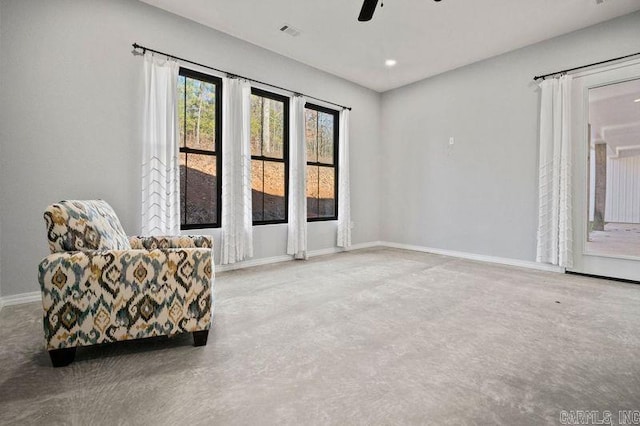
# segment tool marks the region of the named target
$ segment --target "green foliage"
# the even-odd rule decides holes
[[[333,115],[317,111],[310,109],[306,109],[305,114],[306,135],[307,149],[307,161],[314,162],[320,162],[328,164],[333,164],[334,136],[334,119]]]
[[[188,147],[207,150],[215,150],[215,85],[213,84],[182,76],[180,76],[178,84],[178,105],[181,145],[185,143]]]
[[[251,150],[252,155],[261,155],[276,158],[284,158],[284,106],[283,102],[259,96],[251,95]]]
[[[334,119],[333,115],[321,112],[318,112],[318,127],[319,131],[318,138],[318,154],[319,162],[326,163],[333,163],[334,135]]]

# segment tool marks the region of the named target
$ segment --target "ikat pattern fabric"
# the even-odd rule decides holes
[[[144,249],[149,250],[167,248],[212,248],[213,244],[212,237],[208,236],[159,236],[149,237],[133,236],[128,238],[132,249]]]
[[[124,250],[132,248],[118,218],[110,205],[103,200],[68,200],[49,206],[44,214],[50,250],[52,253],[77,250]]]
[[[213,299],[211,289],[212,268],[211,249],[192,249],[138,250],[55,253],[44,259],[39,265],[39,281],[41,286],[44,312],[44,327],[47,349],[83,346],[116,341],[204,330],[210,327]]]
[[[45,217],[50,242],[53,248],[82,246],[83,250],[57,251],[44,258],[38,268],[44,312],[43,323],[47,350],[51,350],[125,340],[205,330],[210,329],[214,307],[212,238],[207,236],[155,237],[130,237],[133,249],[121,250],[88,250],[87,246],[102,246],[93,239],[79,243],[80,230],[103,228],[105,235],[100,235],[100,241],[115,241],[106,231],[107,226],[84,218],[92,218],[99,222],[106,221],[114,228],[119,222],[114,213],[115,222],[104,217],[114,211],[104,202],[70,201],[71,207],[62,203],[48,207]],[[60,232],[63,228],[77,235],[70,237]],[[116,245],[123,245],[119,235]]]

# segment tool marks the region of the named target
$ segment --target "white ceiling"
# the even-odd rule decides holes
[[[605,0],[601,5],[594,0],[444,0],[438,3],[430,0],[386,0],[382,9],[379,4],[373,19],[365,23],[356,21],[363,0],[140,0],[213,28],[380,92],[395,88],[471,63],[626,14],[640,9],[640,0]],[[285,23],[301,31],[300,36],[292,37],[278,30]],[[397,59],[397,65],[389,70],[383,63],[389,58]]]
[[[634,102],[640,99],[640,79],[637,79],[600,87],[589,90],[589,121],[592,133],[592,143],[607,142],[608,154],[611,158],[636,156],[640,154],[640,102]]]

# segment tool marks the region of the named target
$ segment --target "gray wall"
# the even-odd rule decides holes
[[[109,201],[118,213],[128,234],[140,232],[140,107],[142,59],[131,54],[131,43],[135,42],[233,72],[266,81],[353,107],[351,134],[352,217],[355,223],[353,243],[379,241],[379,212],[371,207],[379,203],[380,94],[208,28],[136,1],[124,0],[41,1],[1,0],[0,5],[0,100],[0,191],[2,296],[37,291],[37,263],[48,253],[42,212],[47,205],[58,200],[103,198]],[[286,254],[286,225],[255,227],[255,258]],[[314,250],[335,246],[335,222],[309,224],[309,249]]]
[[[382,132],[384,168],[381,226],[382,240],[421,246],[531,261],[535,260],[537,213],[538,108],[539,94],[532,76],[640,51],[640,12],[483,61],[383,94],[382,107],[383,125]],[[456,143],[449,148],[448,141],[452,135]]]
[[[3,92],[2,85],[3,85],[2,72],[2,55],[1,53],[3,49],[2,40],[2,13],[1,0],[0,1],[0,94],[4,93]],[[2,198],[0,198],[0,293],[0,297],[2,294],[2,228]],[[1,159],[3,156],[2,143],[0,143],[0,159]],[[3,136],[2,127],[0,127],[0,141],[3,141]],[[0,179],[1,179],[2,175],[2,161],[0,160]],[[2,185],[2,181],[0,180],[0,197],[2,193],[1,190]],[[0,123],[3,123],[2,116],[0,115]],[[3,103],[1,95],[0,97],[0,104]],[[0,106],[0,113],[2,115],[1,105]]]
[[[140,232],[140,129],[141,59],[132,55],[130,44],[135,41],[224,69],[353,106],[351,137],[352,216],[355,223],[353,243],[381,240],[525,260],[534,260],[537,210],[537,122],[539,94],[531,76],[640,50],[640,13],[635,14],[493,58],[380,95],[376,93],[255,46],[136,1],[120,0],[37,1],[1,0],[0,7],[0,278],[3,296],[38,290],[35,266],[47,252],[42,210],[50,203],[61,199],[104,198],[118,211],[126,231],[131,234]],[[254,227],[256,259],[285,254],[286,225]],[[335,246],[335,221],[309,225],[309,243],[311,251]],[[450,135],[457,140],[452,148],[447,145]]]

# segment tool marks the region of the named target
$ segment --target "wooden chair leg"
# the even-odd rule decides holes
[[[71,364],[74,360],[76,352],[76,347],[71,348],[65,348],[53,350],[50,350],[49,353],[53,367],[63,367]]]
[[[209,332],[209,330],[200,330],[202,331],[197,331],[193,332],[194,346],[198,347],[199,346],[205,346],[207,343],[208,336]]]

